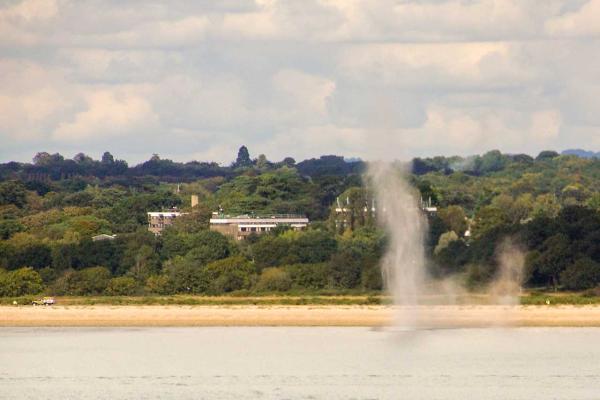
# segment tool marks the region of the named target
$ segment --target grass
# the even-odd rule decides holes
[[[102,305],[187,305],[191,306],[198,305],[314,305],[368,305],[390,303],[389,296],[364,295],[360,296],[354,295],[340,295],[336,296],[322,295],[305,295],[301,296],[281,295],[246,296],[208,296],[175,295],[171,296],[74,296],[56,297],[57,304],[67,306]],[[27,297],[15,298],[0,298],[0,304],[9,305],[16,301],[20,304],[30,304],[35,297]]]
[[[225,296],[179,295],[160,296],[156,295],[140,296],[62,296],[56,297],[57,305],[70,306],[111,305],[179,305],[186,306],[205,305],[229,305],[233,306],[244,305],[336,305],[344,306],[355,305],[381,305],[392,304],[392,298],[379,292],[355,292],[350,291],[341,293],[323,292],[267,293],[260,294],[244,292],[233,293]],[[532,291],[520,296],[520,304],[525,305],[586,305],[600,305],[600,296],[586,292],[548,292]],[[455,299],[455,304],[490,304],[489,296],[478,294],[470,294]],[[0,305],[11,305],[15,300],[19,305],[28,304],[42,296],[25,296],[16,298],[6,297],[0,297]],[[424,299],[423,304],[446,304],[441,297],[429,297]]]

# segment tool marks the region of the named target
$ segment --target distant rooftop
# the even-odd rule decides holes
[[[246,214],[234,216],[214,212],[211,219],[300,219],[307,218],[303,215],[299,214],[266,214],[262,215]]]

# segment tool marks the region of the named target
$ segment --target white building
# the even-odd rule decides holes
[[[269,231],[278,226],[288,226],[294,230],[301,230],[307,227],[309,223],[309,219],[305,217],[297,215],[275,215],[260,217],[255,217],[246,215],[230,217],[214,213],[210,221],[210,229],[234,238],[239,241],[251,234],[261,234]]]

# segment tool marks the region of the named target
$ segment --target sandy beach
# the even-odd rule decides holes
[[[59,327],[132,326],[317,326],[355,326],[382,327],[390,325],[398,315],[418,315],[422,326],[441,327],[527,326],[600,327],[600,306],[503,306],[481,305],[447,306],[424,306],[412,309],[383,306],[163,306],[121,306],[96,305],[92,306],[61,306],[43,307],[21,306],[0,306],[0,326],[15,327],[55,326]]]

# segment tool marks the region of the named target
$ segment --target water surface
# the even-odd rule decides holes
[[[572,328],[470,329],[406,332],[375,331],[366,328],[146,328],[142,329],[86,328],[0,328],[0,399],[298,399],[600,399],[600,329]]]

